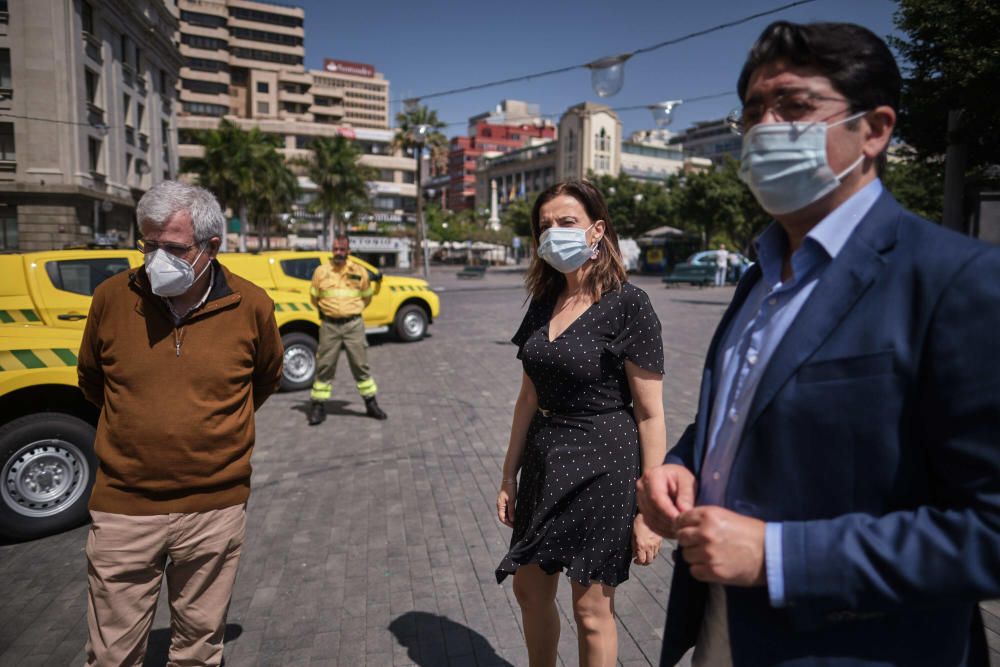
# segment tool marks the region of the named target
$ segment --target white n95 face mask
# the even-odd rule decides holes
[[[864,159],[864,154],[840,174],[835,174],[829,165],[826,152],[827,129],[863,116],[865,112],[860,112],[840,121],[829,124],[818,122],[806,123],[796,122],[769,123],[756,125],[744,136],[739,177],[750,189],[764,210],[773,215],[781,215],[799,210],[820,199],[837,188],[842,178],[858,166]]]
[[[145,255],[144,259],[145,269],[148,276],[153,293],[162,297],[171,297],[178,296],[186,292],[204,272],[208,268],[209,264],[196,276],[194,272],[193,266],[204,252],[204,247],[192,264],[167,252],[161,248],[152,253]]]
[[[540,243],[537,252],[538,256],[559,272],[564,273],[569,273],[578,269],[586,263],[593,255],[599,243],[589,246],[586,241],[586,234],[596,223],[585,229],[573,227],[550,227],[541,234],[539,239]]]

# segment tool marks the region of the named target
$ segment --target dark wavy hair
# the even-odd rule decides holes
[[[899,110],[902,80],[897,63],[886,43],[871,31],[859,25],[848,23],[821,23],[797,24],[785,21],[776,21],[766,27],[752,47],[743,66],[737,85],[740,101],[744,102],[749,84],[754,72],[761,66],[781,59],[795,66],[812,68],[827,78],[833,87],[848,100],[852,112],[868,111],[883,105]],[[886,159],[884,152],[877,161],[878,172],[882,174]]]
[[[525,279],[530,298],[536,301],[555,301],[566,285],[566,277],[537,256],[541,233],[540,222],[540,213],[542,206],[560,196],[571,196],[581,204],[592,222],[604,221],[604,234],[600,242],[597,259],[589,260],[590,265],[583,279],[583,289],[589,293],[595,303],[605,292],[620,289],[627,280],[627,273],[620,252],[617,235],[612,224],[606,203],[599,190],[587,180],[569,180],[552,185],[540,194],[534,204],[531,214],[531,231],[535,253]]]

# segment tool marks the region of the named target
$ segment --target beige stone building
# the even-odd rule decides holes
[[[136,201],[151,184],[177,175],[175,86],[181,65],[175,41],[179,25],[177,8],[171,0],[25,0],[4,4],[8,11],[0,13],[0,249],[46,249],[93,242],[131,243],[135,237],[134,210]]]
[[[289,159],[309,156],[309,144],[317,137],[341,135],[356,140],[364,155],[361,161],[379,171],[372,185],[374,212],[370,222],[403,223],[415,207],[415,160],[391,150],[392,134],[389,128],[389,81],[370,64],[326,58],[323,69],[307,70],[304,65],[304,10],[298,7],[245,0],[179,0],[182,66],[180,96],[182,106],[178,120],[181,158],[202,155],[196,132],[215,128],[223,117],[247,129],[253,127],[281,137],[282,151]],[[297,212],[302,213],[314,186],[307,178],[299,177],[305,194]]]

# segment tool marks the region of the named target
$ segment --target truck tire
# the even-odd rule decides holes
[[[316,369],[316,352],[318,345],[317,340],[308,334],[299,332],[293,332],[281,336],[284,349],[283,368],[280,389],[284,391],[296,391],[310,388],[314,380]]]
[[[428,318],[426,312],[419,305],[413,304],[407,304],[398,310],[394,322],[394,327],[397,338],[404,342],[413,342],[421,339],[426,335],[428,327]]]
[[[61,413],[41,413],[18,418],[0,428],[0,534],[19,540],[31,539],[60,532],[82,524],[89,519],[87,507],[97,468],[97,462],[93,447],[96,430],[90,424],[76,417]]]

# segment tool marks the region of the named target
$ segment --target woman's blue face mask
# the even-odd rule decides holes
[[[586,233],[596,225],[596,221],[590,227],[583,229],[576,227],[550,227],[540,234],[537,255],[560,273],[570,273],[580,268],[595,255],[599,242],[595,242],[592,246],[587,244]]]

